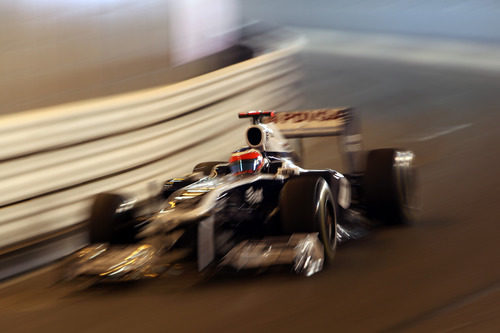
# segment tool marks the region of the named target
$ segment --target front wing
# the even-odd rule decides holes
[[[141,243],[142,244],[127,245],[93,244],[77,252],[71,259],[72,263],[66,276],[69,280],[79,277],[92,277],[101,280],[109,280],[118,281],[143,279],[157,276],[161,271],[161,266],[165,262],[164,257],[170,255],[170,251],[164,252],[151,244]],[[218,262],[217,267],[228,266],[237,270],[280,265],[291,265],[293,270],[297,273],[309,276],[322,270],[324,259],[323,246],[315,233],[309,234],[294,234],[290,236],[265,238],[261,240],[245,240],[234,247]]]

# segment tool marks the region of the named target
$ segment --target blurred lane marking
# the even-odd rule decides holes
[[[438,137],[446,135],[472,126],[472,123],[466,123],[468,124],[463,124],[451,127],[447,129],[425,136],[418,138],[414,141],[421,142],[422,142],[434,139]]]

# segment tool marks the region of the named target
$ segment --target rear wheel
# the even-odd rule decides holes
[[[316,232],[319,234],[319,238],[323,244],[326,261],[331,261],[334,257],[337,244],[336,229],[337,225],[336,208],[333,196],[327,183],[322,177],[305,175],[297,178],[292,178],[285,184],[281,192],[279,204],[281,223],[283,231],[288,234],[297,233],[309,233]]]
[[[368,152],[366,171],[363,180],[363,185],[364,197],[367,208],[367,212],[368,216],[384,224],[395,224],[406,223],[411,221],[413,215],[415,202],[415,171],[413,165],[414,154],[408,151],[400,151],[393,149],[379,149]]]
[[[120,195],[111,193],[102,193],[97,195],[92,206],[89,221],[89,233],[90,243],[133,243],[135,236],[135,231],[132,225],[126,223],[133,219],[133,210],[129,201],[124,197]]]

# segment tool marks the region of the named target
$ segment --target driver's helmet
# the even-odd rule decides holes
[[[229,162],[229,166],[231,173],[236,175],[249,173],[250,174],[257,172],[261,169],[264,163],[264,159],[262,155],[258,150],[249,148],[243,148],[232,153]]]

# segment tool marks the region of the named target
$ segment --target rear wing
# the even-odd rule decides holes
[[[349,172],[354,173],[359,173],[363,171],[364,167],[364,158],[362,146],[361,126],[360,121],[354,109],[349,107],[315,109],[292,111],[275,111],[267,117],[263,118],[263,123],[271,123],[278,128],[281,134],[286,138],[298,138],[328,136],[340,136],[339,140],[340,150],[344,155]]]
[[[274,123],[279,129],[282,135],[288,138],[296,138],[322,136],[335,136],[343,134],[350,121],[352,110],[351,108],[337,108],[335,109],[317,109],[294,111],[286,111],[274,112],[269,118],[265,119],[265,123]]]

